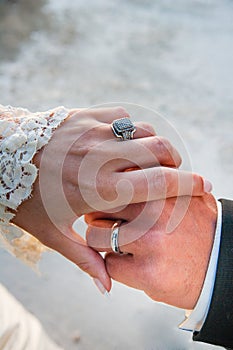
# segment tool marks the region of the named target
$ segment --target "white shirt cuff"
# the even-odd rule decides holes
[[[219,251],[220,244],[221,238],[222,216],[222,206],[220,202],[216,201],[217,207],[217,221],[214,241],[209,263],[208,269],[206,275],[202,291],[194,309],[192,310],[186,310],[185,315],[185,319],[179,326],[180,329],[188,331],[200,331],[205,321],[209,308],[211,301],[215,280]]]

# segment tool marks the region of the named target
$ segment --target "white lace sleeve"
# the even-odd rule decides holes
[[[33,265],[37,262],[42,252],[45,248],[41,243],[32,236],[20,228],[10,222],[15,215],[18,206],[25,200],[30,197],[32,190],[32,186],[36,179],[38,170],[32,162],[34,156],[44,145],[48,143],[54,130],[65,120],[68,115],[68,110],[63,107],[58,107],[57,109],[40,113],[30,113],[27,109],[15,108],[9,106],[5,107],[0,105],[0,243],[9,251],[26,262]]]

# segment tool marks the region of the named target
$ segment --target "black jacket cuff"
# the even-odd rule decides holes
[[[222,224],[221,239],[217,270],[213,294],[208,314],[203,326],[199,332],[194,332],[193,337],[193,341],[199,341],[222,346],[233,349],[233,201],[225,200],[220,200],[222,204]]]

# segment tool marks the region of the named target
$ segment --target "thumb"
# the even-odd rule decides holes
[[[88,247],[85,240],[75,232],[75,238],[70,238],[74,236],[74,232],[71,227],[69,236],[58,234],[55,240],[54,239],[47,245],[61,254],[69,260],[80,267],[83,271],[89,274],[94,280],[96,284],[103,293],[106,291],[110,292],[111,286],[111,280],[107,272],[104,260],[100,254],[92,249],[93,248]]]

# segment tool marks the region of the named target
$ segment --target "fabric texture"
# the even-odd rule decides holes
[[[52,136],[53,132],[68,116],[68,110],[63,107],[59,107],[53,110],[45,112],[32,113],[25,109],[19,108],[14,108],[10,106],[5,107],[0,105],[0,243],[9,251],[19,258],[31,265],[34,266],[45,248],[40,242],[22,229],[16,226],[10,222],[15,215],[18,206],[25,200],[31,196],[32,186],[37,177],[38,170],[32,161],[34,156],[42,147],[48,143]]]
[[[24,309],[24,307],[3,287],[0,283],[0,350],[61,350],[61,348],[54,343],[47,335],[44,331],[40,323],[34,316]]]
[[[198,332],[194,332],[193,336],[193,340],[223,346],[229,349],[233,349],[233,201],[225,200],[221,200],[223,213],[222,222],[222,235],[216,276],[213,294],[208,314],[202,329]]]

